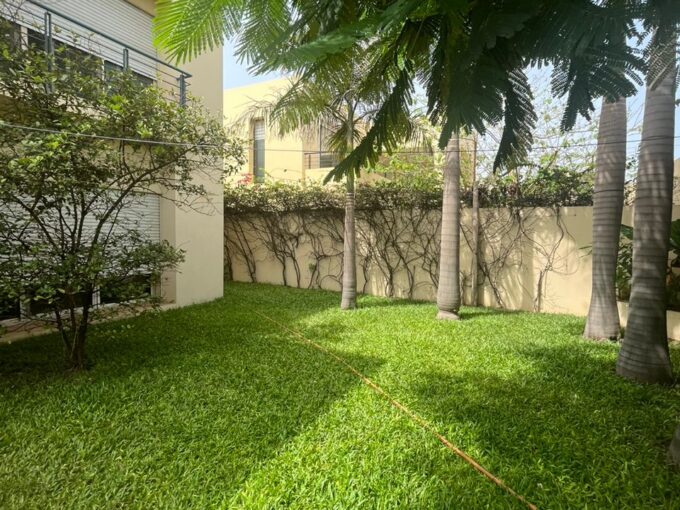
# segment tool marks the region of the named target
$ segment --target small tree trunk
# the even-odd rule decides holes
[[[672,202],[675,92],[675,47],[668,44],[658,56],[668,63],[666,77],[653,88],[648,77],[640,154],[640,160],[634,214],[633,270],[628,322],[622,346],[619,353],[616,370],[619,375],[636,381],[652,383],[672,383],[672,373],[667,336],[666,309],[666,283]]]
[[[672,464],[680,468],[680,425],[676,428],[675,434],[670,446],[669,453],[669,459]]]
[[[356,308],[356,294],[357,292],[355,243],[356,239],[355,226],[355,196],[354,177],[352,173],[347,176],[347,184],[344,225],[343,264],[341,307],[344,310]]]
[[[87,368],[87,363],[85,347],[86,345],[86,339],[89,323],[89,314],[92,303],[92,292],[87,292],[83,299],[82,314],[80,320],[73,330],[73,339],[70,352],[69,351],[67,362],[69,370],[74,371],[80,371]],[[75,312],[71,315],[75,318]]]
[[[460,243],[460,159],[458,133],[454,133],[447,146],[443,171],[444,183],[442,213],[441,240],[438,288],[437,297],[438,319],[451,320],[459,319],[458,314],[461,302],[460,286],[459,261]]]
[[[621,217],[623,208],[626,159],[626,99],[621,99],[613,103],[603,100],[599,125],[595,183],[593,207],[592,246],[592,286],[590,306],[584,333],[585,338],[602,339],[617,339],[620,334],[620,325],[617,305],[615,284]]]
[[[86,368],[85,342],[86,334],[85,332],[86,328],[81,326],[74,336],[73,344],[71,350],[68,361],[68,366],[71,371],[80,371]]]

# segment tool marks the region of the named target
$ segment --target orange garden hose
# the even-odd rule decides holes
[[[451,443],[448,439],[438,432],[433,425],[389,395],[386,391],[352,366],[349,362],[321,345],[307,338],[298,332],[259,311],[255,310],[258,315],[278,326],[306,344],[320,351],[335,360],[358,378],[376,393],[385,399],[394,407],[434,437],[451,452],[460,458],[491,482],[531,510],[537,510],[537,507],[515,491],[500,479],[487,470],[462,450]]]

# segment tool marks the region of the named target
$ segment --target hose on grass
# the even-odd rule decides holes
[[[316,349],[332,358],[360,380],[377,394],[385,399],[395,408],[410,419],[420,427],[436,438],[442,445],[469,465],[475,470],[506,493],[531,510],[537,510],[536,506],[514,490],[499,478],[490,472],[462,450],[449,441],[446,437],[439,433],[434,426],[391,396],[381,387],[355,368],[343,358],[319,344],[307,338],[299,332],[255,309],[255,313],[289,333],[303,343]]]

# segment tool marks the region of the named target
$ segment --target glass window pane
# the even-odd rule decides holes
[[[264,182],[265,174],[265,126],[263,120],[255,120],[253,123],[253,168],[254,182],[259,183]]]

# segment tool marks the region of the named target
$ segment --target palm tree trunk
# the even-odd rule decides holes
[[[669,458],[670,462],[676,466],[680,467],[680,424],[676,430],[675,434],[670,446],[669,453]]]
[[[617,305],[615,284],[621,217],[623,208],[626,159],[626,101],[623,97],[614,103],[603,100],[599,125],[594,200],[593,204],[592,285],[590,306],[584,333],[585,338],[602,339],[617,339],[620,334],[620,325]]]
[[[637,381],[655,383],[670,383],[672,379],[666,324],[666,282],[672,202],[675,90],[675,56],[674,47],[667,50],[660,50],[658,57],[668,64],[666,77],[655,86],[651,86],[652,79],[648,77],[634,216],[633,270],[628,322],[622,346],[618,357],[616,370],[619,375]]]
[[[479,189],[477,171],[477,136],[476,133],[473,137],[474,150],[473,148],[472,175],[473,186],[472,195],[472,248],[471,271],[471,302],[472,306],[478,306],[479,298],[478,280],[479,268],[479,254],[480,250],[479,235],[480,231],[479,222]]]
[[[356,276],[356,242],[355,219],[355,192],[354,173],[348,173],[346,183],[346,193],[344,227],[343,242],[343,269],[341,303],[341,309],[347,310],[356,308],[357,281]],[[347,129],[346,142],[346,154],[348,154],[353,150],[354,142],[354,110],[352,102],[347,98],[347,114],[346,125]]]
[[[356,292],[357,287],[356,274],[356,256],[355,243],[356,239],[355,226],[355,196],[354,177],[352,173],[347,176],[347,185],[345,208],[343,254],[343,267],[341,309],[345,310],[356,308]]]
[[[460,249],[460,210],[461,206],[460,193],[460,158],[458,133],[454,133],[447,146],[443,174],[444,182],[442,212],[441,240],[438,287],[437,295],[438,319],[453,320],[459,319],[458,314],[461,302],[459,269],[460,265],[459,255]]]

